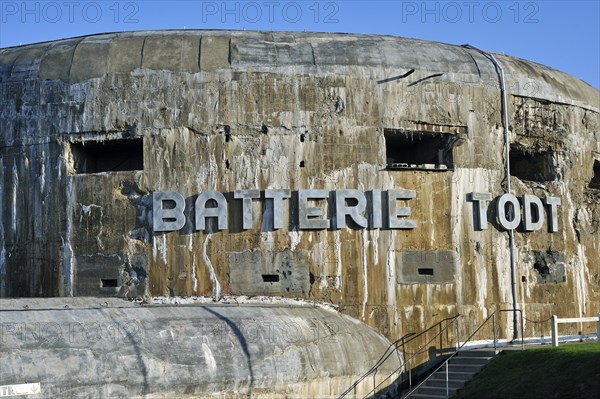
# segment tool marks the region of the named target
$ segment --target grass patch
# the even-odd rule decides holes
[[[466,385],[455,397],[456,399],[533,398],[551,399],[550,398],[596,399],[600,398],[600,343],[590,343],[588,344],[566,344],[562,346],[531,349],[523,351],[508,351],[498,356],[473,380]]]

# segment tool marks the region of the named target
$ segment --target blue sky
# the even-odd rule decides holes
[[[0,0],[0,48],[95,33],[131,30],[162,29],[230,29],[341,32],[387,34],[458,44],[470,44],[483,49],[523,58],[556,68],[579,78],[600,89],[600,0],[574,1],[469,1],[345,1],[285,1],[272,0],[258,1],[177,1],[149,0],[129,1],[103,0],[13,1]]]

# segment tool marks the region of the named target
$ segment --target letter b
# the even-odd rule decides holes
[[[153,227],[154,231],[171,231],[180,230],[185,224],[185,217],[183,213],[185,206],[185,201],[182,195],[176,192],[155,192],[153,195]],[[165,202],[174,202],[175,206],[171,208],[164,208]]]

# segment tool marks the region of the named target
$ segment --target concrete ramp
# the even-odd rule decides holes
[[[41,393],[25,397],[40,398],[167,398],[228,397],[278,398],[336,397],[374,364],[390,344],[385,338],[359,321],[322,307],[284,303],[232,305],[222,304],[200,305],[141,305],[122,300],[105,298],[0,299],[0,384],[6,392],[18,384],[40,384]],[[389,358],[377,374],[375,384],[401,366],[401,355],[397,353]],[[372,383],[362,384],[359,388],[365,395],[372,387]]]

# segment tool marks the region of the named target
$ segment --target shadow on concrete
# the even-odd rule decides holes
[[[254,382],[254,376],[253,374],[251,357],[246,339],[245,339],[244,335],[237,325],[231,320],[212,309],[208,307],[202,307],[202,309],[206,311],[215,316],[226,323],[234,334],[238,341],[246,358],[246,361],[250,377],[250,382],[248,388],[248,392],[247,394],[250,398],[252,389]]]

